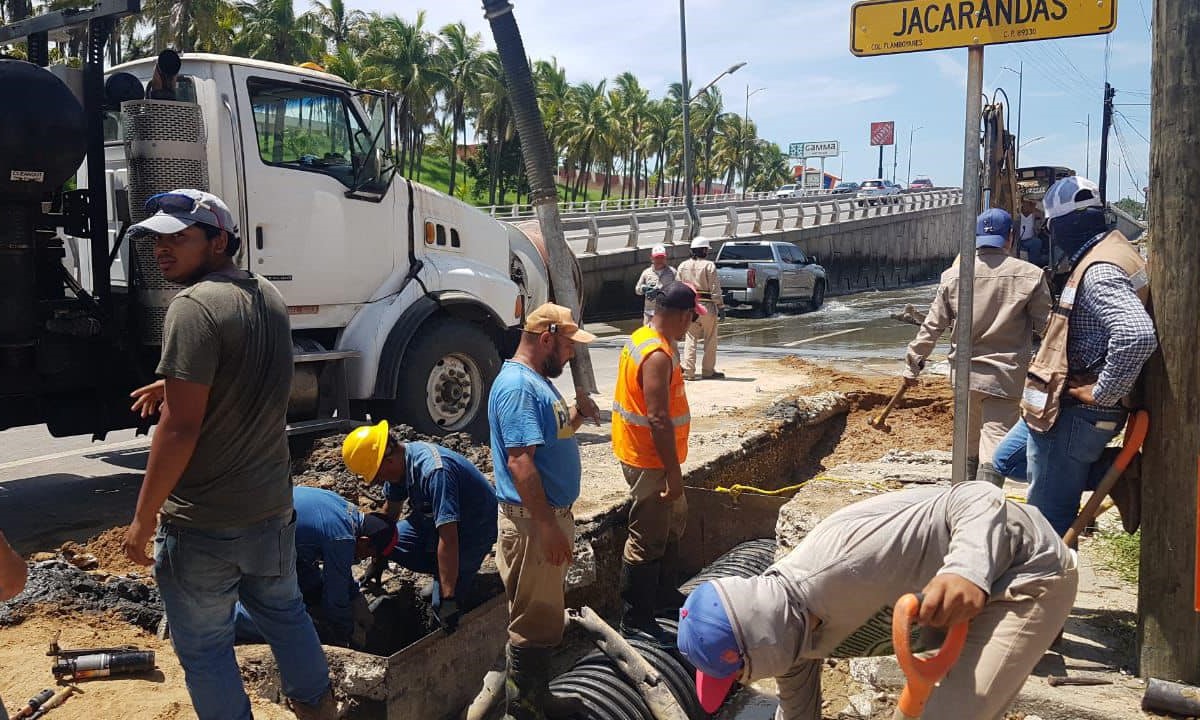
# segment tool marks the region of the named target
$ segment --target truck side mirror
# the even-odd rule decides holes
[[[818,256],[814,255],[809,255],[808,259],[811,264],[820,264]]]

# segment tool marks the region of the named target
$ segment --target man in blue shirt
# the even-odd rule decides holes
[[[390,435],[388,423],[383,421],[374,426],[358,428],[347,437],[343,445],[343,457],[348,467],[371,483],[382,482],[386,499],[385,514],[393,520],[398,519],[406,499],[410,508],[408,517],[397,524],[398,544],[369,570],[367,576],[378,576],[389,559],[412,571],[434,575],[432,604],[439,621],[448,634],[456,628],[480,566],[496,543],[497,502],[494,490],[484,475],[466,458],[442,446],[424,442],[400,442]]]
[[[318,488],[298,486],[293,488],[293,503],[296,515],[296,575],[302,596],[323,643],[361,648],[365,645],[365,634],[372,618],[351,571],[355,563],[369,557],[377,557],[392,551],[399,539],[393,520],[380,513],[363,514],[355,505],[336,493]],[[240,641],[262,642],[262,634],[240,602],[236,606],[235,632]]]
[[[497,564],[506,590],[509,612],[506,694],[508,720],[539,720],[570,704],[568,699],[551,695],[548,685],[550,652],[562,641],[565,608],[564,585],[567,569],[572,557],[575,528],[571,507],[579,495],[581,466],[575,432],[587,417],[598,421],[598,410],[585,391],[577,389],[576,406],[570,409],[549,379],[558,377],[574,355],[574,343],[589,343],[596,337],[579,328],[568,308],[546,303],[528,315],[518,348],[494,381],[489,400],[489,420],[494,471],[500,510]]]

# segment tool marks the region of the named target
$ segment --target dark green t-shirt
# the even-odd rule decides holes
[[[285,303],[275,286],[259,276],[237,279],[221,275],[212,275],[177,294],[170,304],[165,319],[162,356],[156,372],[162,376],[208,385],[211,391],[197,446],[180,480],[161,510],[165,519],[184,526],[202,528],[227,528],[245,526],[287,512],[292,506],[286,416],[293,368],[290,326]]]

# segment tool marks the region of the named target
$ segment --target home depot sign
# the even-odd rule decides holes
[[[870,128],[870,145],[875,146],[894,145],[894,121],[887,121],[885,122],[872,122]]]

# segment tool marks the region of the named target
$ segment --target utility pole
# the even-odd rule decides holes
[[[699,218],[694,199],[693,189],[694,185],[692,149],[691,145],[690,110],[691,98],[687,67],[686,14],[685,0],[679,0],[681,46],[682,119],[683,127],[683,171],[685,186],[685,204],[689,218],[689,227],[686,240],[689,241],[699,233]]]
[[[1085,168],[1085,177],[1090,177],[1090,112],[1087,116],[1086,124],[1075,121],[1078,124],[1086,127],[1086,145]]]
[[[923,125],[919,127],[910,128],[910,137],[908,147],[908,162],[906,186],[911,185],[912,179],[911,167],[912,165],[912,151],[913,137],[916,131],[923,129]]]
[[[1108,144],[1113,112],[1113,101],[1116,90],[1106,81],[1105,86],[1102,121],[1100,154],[1099,177],[1098,182],[1102,201],[1106,201],[1108,165]]]
[[[893,167],[892,182],[895,183],[898,163],[898,143],[893,142]]]
[[[1152,66],[1151,146],[1149,199],[1156,237],[1148,253],[1159,350],[1145,366],[1146,404],[1152,423],[1142,454],[1144,479],[1139,584],[1139,616],[1138,639],[1141,677],[1160,677],[1200,686],[1200,584],[1197,580],[1198,511],[1197,462],[1200,454],[1200,355],[1195,350],[1195,339],[1200,332],[1200,282],[1200,242],[1186,231],[1200,224],[1200,206],[1193,200],[1200,192],[1200,176],[1182,149],[1191,146],[1200,135],[1200,90],[1193,81],[1200,69],[1200,4],[1192,0],[1157,0],[1154,4]]]
[[[747,190],[750,159],[749,148],[744,141],[749,138],[749,119],[748,117],[750,97],[759,92],[766,90],[766,88],[759,88],[751,91],[750,84],[746,84],[745,111],[743,117],[743,146],[742,150],[743,156],[742,191],[742,199],[745,199]]]

